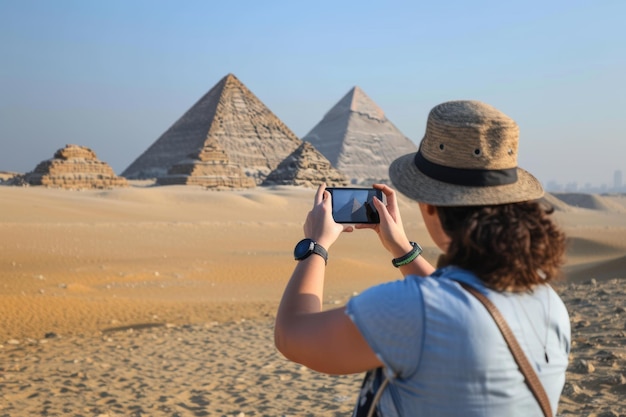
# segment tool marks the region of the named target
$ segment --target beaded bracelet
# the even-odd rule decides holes
[[[411,251],[399,258],[392,259],[393,266],[397,268],[408,264],[415,260],[422,252],[421,246],[415,242],[410,242],[412,247]]]

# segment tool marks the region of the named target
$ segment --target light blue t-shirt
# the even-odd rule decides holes
[[[564,383],[570,348],[570,323],[568,313],[561,299],[549,285],[541,285],[532,292],[516,293],[492,291],[472,274],[456,267],[447,267],[438,270],[430,277],[409,276],[402,280],[375,286],[352,298],[347,305],[347,312],[370,346],[385,366],[385,372],[392,382],[386,388],[379,405],[384,416],[515,416],[526,417],[543,415],[537,402],[528,388],[496,324],[480,301],[461,287],[457,281],[468,283],[485,294],[500,310],[537,373],[548,395],[555,415]]]

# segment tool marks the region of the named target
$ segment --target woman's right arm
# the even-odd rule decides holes
[[[398,205],[395,191],[388,186],[383,184],[374,184],[373,187],[381,190],[386,197],[387,202],[386,205],[378,199],[374,198],[374,204],[380,216],[380,223],[376,225],[356,225],[356,228],[371,228],[377,233],[384,248],[391,254],[392,258],[398,258],[403,256],[410,252],[413,248],[405,233]],[[410,275],[425,276],[429,276],[436,270],[423,256],[418,256],[414,261],[398,268],[404,276]]]

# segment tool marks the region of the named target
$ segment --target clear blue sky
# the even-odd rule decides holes
[[[304,136],[349,89],[358,84],[385,112],[388,118],[407,136],[418,143],[423,134],[428,111],[438,103],[453,99],[476,99],[489,103],[513,117],[521,127],[520,164],[544,181],[610,183],[615,169],[626,170],[626,0],[427,1],[282,1],[38,0],[0,0],[0,170],[27,172],[67,143],[89,146],[119,174],[225,74],[233,73],[300,137]]]

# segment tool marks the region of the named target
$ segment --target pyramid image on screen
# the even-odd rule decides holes
[[[305,186],[311,188],[317,188],[323,181],[328,186],[335,187],[348,185],[348,180],[344,175],[333,167],[327,159],[308,142],[303,142],[297,149],[282,162],[279,165],[264,181],[263,185],[290,185]]]
[[[311,143],[339,170],[347,176],[352,184],[367,185],[378,182],[389,183],[388,169],[391,162],[398,157],[417,150],[417,146],[408,138],[401,133],[386,117],[383,111],[357,86],[351,89],[324,117],[303,139]]]
[[[20,182],[16,180],[16,184],[40,185],[53,188],[78,189],[101,189],[117,187],[124,187],[128,185],[126,179],[117,176],[108,164],[99,160],[94,151],[86,147],[69,144],[56,151],[53,158],[43,161],[37,165],[33,171],[25,174]]]
[[[246,175],[254,179],[256,184],[260,184],[274,168],[303,142],[249,90],[231,73],[223,78],[164,133],[121,174],[128,178],[156,178],[168,175],[168,171],[175,165],[193,155],[196,160],[207,143],[215,143],[226,153],[229,163],[240,167]]]
[[[370,202],[361,202],[355,197],[344,203],[334,201],[333,204],[339,204],[340,206],[336,211],[337,219],[345,220],[350,219],[354,220],[355,223],[363,223],[380,218],[374,207]]]

